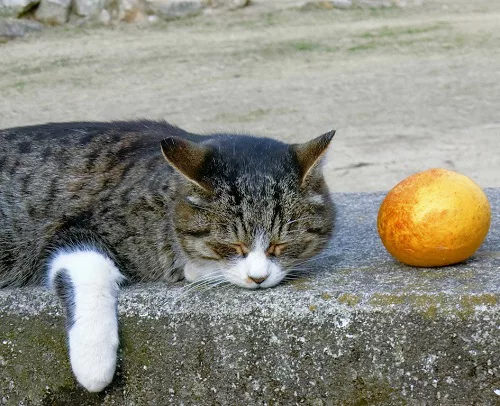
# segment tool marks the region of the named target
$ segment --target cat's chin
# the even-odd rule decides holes
[[[229,280],[232,284],[236,285],[236,286],[251,290],[264,289],[271,288],[277,286],[281,281],[281,280],[274,282],[271,281],[258,284],[250,280],[246,281],[242,280]]]

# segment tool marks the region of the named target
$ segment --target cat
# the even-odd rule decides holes
[[[335,132],[331,131],[306,143],[289,145],[273,139],[225,133],[195,135],[163,121],[138,121],[54,123],[0,130],[0,287],[44,284],[56,292],[65,309],[70,361],[76,380],[90,392],[100,392],[112,381],[115,371],[118,344],[117,298],[121,284],[142,281],[177,281],[184,278],[188,281],[227,282],[249,289],[270,288],[282,282],[290,270],[320,252],[331,238],[334,222],[334,206],[322,174],[320,162]]]

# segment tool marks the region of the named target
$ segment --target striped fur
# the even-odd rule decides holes
[[[216,133],[205,136],[191,134],[165,122],[149,121],[103,123],[59,123],[0,130],[0,287],[17,286],[47,282],[61,299],[66,311],[71,364],[77,380],[90,391],[100,391],[113,379],[118,343],[116,307],[119,286],[125,278],[130,282],[186,279],[229,282],[250,289],[273,287],[281,282],[289,271],[316,254],[327,244],[332,232],[334,211],[319,163],[334,133],[330,132],[305,144],[288,145],[275,140],[244,135]]]

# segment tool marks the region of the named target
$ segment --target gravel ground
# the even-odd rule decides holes
[[[0,128],[52,121],[128,119],[142,117],[165,119],[191,131],[233,130],[271,136],[290,142],[304,141],[335,127],[337,131],[324,170],[333,191],[343,192],[388,190],[409,174],[432,167],[445,167],[468,175],[484,187],[500,187],[500,29],[500,1],[430,0],[421,7],[400,9],[306,10],[291,8],[295,1],[256,1],[247,9],[146,26],[122,25],[107,28],[90,26],[54,28],[23,39],[0,44]]]

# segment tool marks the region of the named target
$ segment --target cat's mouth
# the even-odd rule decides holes
[[[284,278],[285,274],[282,270],[278,268],[269,273],[266,277],[252,277],[247,275],[243,277],[238,277],[238,275],[230,274],[225,275],[227,281],[235,285],[246,289],[255,290],[265,289],[274,287],[280,284]]]

